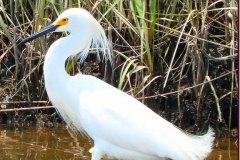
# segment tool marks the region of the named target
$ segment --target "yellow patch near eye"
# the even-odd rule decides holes
[[[61,26],[66,25],[68,22],[68,18],[64,18],[60,19],[60,20],[56,22],[56,25]]]

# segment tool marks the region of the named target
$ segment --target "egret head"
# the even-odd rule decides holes
[[[68,32],[73,35],[78,34],[80,37],[81,33],[85,33],[85,35],[81,36],[87,36],[86,35],[90,37],[91,41],[88,43],[90,44],[80,55],[80,61],[86,60],[85,59],[88,54],[88,50],[90,47],[93,48],[97,48],[97,51],[100,49],[103,51],[103,56],[107,59],[109,59],[112,63],[112,59],[110,51],[108,42],[104,31],[102,27],[96,19],[87,11],[83,9],[77,8],[72,8],[65,11],[59,15],[59,16],[53,23],[37,32],[25,39],[21,41],[18,45],[21,45],[41,36],[46,34],[50,32]],[[97,52],[97,53],[99,57],[99,52]]]
[[[54,27],[55,25],[55,32],[69,32],[75,34],[74,32],[76,32],[80,30],[84,30],[86,32],[92,33],[97,32],[96,25],[98,23],[94,17],[87,11],[83,9],[77,8],[72,8],[63,12],[52,24]]]

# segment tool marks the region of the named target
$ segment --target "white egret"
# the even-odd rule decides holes
[[[99,79],[89,75],[84,75],[80,73],[74,76],[68,75],[65,70],[65,62],[68,57],[76,55],[80,52],[80,58],[82,62],[86,58],[91,47],[98,48],[104,57],[112,62],[112,56],[110,52],[107,39],[103,29],[96,19],[90,13],[83,9],[73,8],[65,11],[50,25],[22,41],[20,45],[52,31],[59,32],[69,32],[71,35],[59,39],[51,45],[45,57],[44,68],[44,74],[46,90],[51,101],[71,129],[82,132],[92,138],[94,142],[94,146],[90,150],[92,156],[92,160],[99,160],[105,155],[120,159],[147,160],[158,160],[166,157],[177,160],[197,160],[204,159],[211,151],[214,134],[211,127],[206,134],[202,136],[196,136],[185,133],[158,115],[134,98]]]

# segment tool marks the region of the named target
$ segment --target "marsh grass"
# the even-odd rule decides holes
[[[109,81],[113,85],[137,98],[164,117],[182,128],[192,131],[200,131],[210,124],[216,128],[222,130],[229,128],[236,127],[237,119],[234,114],[237,109],[236,95],[238,86],[237,79],[237,56],[238,52],[237,39],[238,35],[237,28],[238,10],[236,0],[220,1],[185,1],[163,1],[151,0],[147,1],[133,0],[104,0],[100,1],[92,0],[79,0],[51,1],[47,0],[25,1],[0,1],[0,45],[1,53],[0,57],[1,87],[1,101],[30,100],[46,100],[47,96],[44,87],[42,68],[44,56],[49,46],[59,35],[54,34],[38,39],[22,48],[16,47],[16,43],[50,23],[65,9],[73,7],[82,7],[90,11],[100,22],[105,29],[112,46],[114,58],[113,72],[109,72],[109,67],[101,63],[93,63],[96,58],[91,55],[83,65],[72,64],[77,60],[67,62],[67,71],[73,74],[79,67],[85,74],[92,74]]]

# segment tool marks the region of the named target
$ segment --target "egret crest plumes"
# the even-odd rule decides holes
[[[76,32],[79,32],[79,28],[88,34],[86,38],[86,43],[83,50],[82,49],[80,55],[79,53],[80,58],[80,62],[83,63],[89,53],[89,49],[93,49],[96,52],[99,59],[101,57],[99,52],[100,50],[103,54],[103,58],[110,61],[111,64],[112,62],[112,55],[110,52],[109,46],[107,38],[103,29],[99,23],[90,13],[83,9],[76,8],[72,8],[72,9],[64,11],[58,18],[54,23],[60,27],[56,28],[55,32],[62,32],[67,31],[65,32],[70,32],[70,34],[76,34]],[[59,20],[67,20],[67,25],[65,24],[63,25],[59,24]],[[79,16],[74,16],[74,15],[78,15]],[[76,54],[75,52],[74,55]]]

